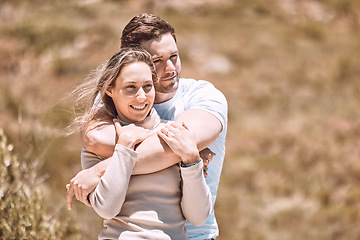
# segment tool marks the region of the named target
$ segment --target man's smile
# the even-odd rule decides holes
[[[177,75],[178,74],[174,73],[170,76],[167,76],[163,78],[160,79],[160,81],[171,81],[175,79]]]

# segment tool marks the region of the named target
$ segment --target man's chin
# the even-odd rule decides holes
[[[155,85],[155,91],[159,93],[172,93],[176,91],[177,91],[178,87],[178,82],[176,81],[177,82],[173,82],[169,84],[159,83]]]

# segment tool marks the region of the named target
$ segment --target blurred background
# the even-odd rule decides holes
[[[96,239],[102,227],[102,221],[91,208],[75,201],[72,212],[66,209],[65,186],[80,169],[80,150],[82,145],[79,133],[65,137],[65,128],[73,119],[74,101],[68,95],[90,72],[116,52],[123,27],[134,16],[143,12],[153,13],[169,21],[176,29],[182,64],[182,77],[208,80],[224,93],[229,103],[229,122],[226,155],[215,210],[220,228],[219,240],[247,240],[360,239],[360,2],[349,0],[181,0],[67,0],[0,0],[0,7],[0,158],[0,197],[0,239]]]

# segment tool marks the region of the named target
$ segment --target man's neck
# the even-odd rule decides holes
[[[154,103],[157,104],[165,102],[171,99],[175,96],[176,92],[175,90],[174,92],[168,93],[158,93],[158,91],[155,95],[155,99]]]

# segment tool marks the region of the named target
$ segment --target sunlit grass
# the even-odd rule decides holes
[[[45,182],[48,187],[46,199],[53,205],[65,205],[65,185],[80,169],[80,156],[81,140],[78,134],[65,138],[63,129],[71,122],[71,104],[60,100],[94,68],[118,49],[120,33],[126,22],[140,11],[152,11],[168,20],[176,28],[183,68],[182,75],[210,81],[226,95],[229,103],[229,126],[227,142],[227,152],[215,209],[220,228],[220,239],[260,240],[297,239],[360,239],[360,230],[356,224],[360,221],[359,149],[360,123],[359,119],[360,85],[360,59],[359,2],[348,0],[305,1],[286,1],[294,5],[284,5],[285,1],[265,1],[255,0],[227,1],[223,4],[209,3],[200,7],[179,9],[162,7],[157,10],[148,4],[137,10],[133,1],[97,1],[91,2],[35,1],[30,5],[19,0],[0,3],[9,14],[0,16],[4,21],[0,23],[1,38],[0,56],[0,88],[4,91],[0,98],[1,125],[23,155],[27,152],[21,146],[33,146],[33,156],[40,152],[46,160],[39,173],[50,176]],[[83,239],[95,238],[100,230],[100,218],[90,209],[76,202],[71,214],[80,222]],[[223,64],[215,72],[209,62]]]

